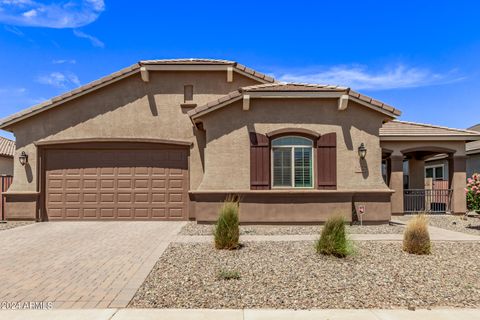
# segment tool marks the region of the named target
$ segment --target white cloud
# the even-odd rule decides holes
[[[63,88],[61,89],[71,88],[76,86],[80,86],[80,82],[78,77],[74,73],[68,72],[64,73],[60,72],[52,72],[49,74],[40,76],[36,79],[38,83],[44,84],[46,85],[50,85],[57,88]]]
[[[55,64],[76,64],[76,60],[74,59],[59,59],[57,60],[53,60],[52,63]]]
[[[28,11],[27,11],[22,14],[24,17],[28,18],[32,18],[36,16],[37,16],[37,10],[33,9]]]
[[[0,95],[2,96],[6,95],[11,96],[20,96],[24,95],[27,91],[27,89],[22,87],[17,87],[13,88],[7,87],[9,88],[0,88]]]
[[[36,27],[57,28],[76,28],[84,26],[94,22],[105,9],[104,0],[84,0],[58,1],[50,1],[46,4],[39,1],[29,0],[0,0],[0,23],[11,25]]]
[[[105,47],[105,45],[102,41],[95,37],[91,35],[85,33],[79,30],[75,29],[74,28],[73,32],[75,36],[89,40],[93,46],[103,48]]]
[[[4,28],[5,30],[18,36],[21,37],[25,36],[25,35],[22,31],[17,28],[13,26],[9,26],[5,25]]]
[[[455,70],[442,74],[433,72],[428,69],[410,67],[403,65],[399,65],[378,71],[372,71],[364,66],[345,66],[343,65],[326,68],[319,68],[315,71],[300,71],[277,73],[277,77],[280,81],[340,85],[346,86],[360,90],[382,90],[418,87],[450,83],[462,80],[463,78],[457,75]]]

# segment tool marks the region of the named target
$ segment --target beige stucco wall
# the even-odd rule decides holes
[[[205,133],[195,130],[187,114],[188,108],[181,108],[180,104],[184,102],[184,85],[194,85],[194,101],[200,105],[220,97],[243,86],[257,84],[257,81],[235,73],[233,82],[227,83],[227,73],[222,71],[200,72],[183,72],[150,72],[150,80],[147,84],[141,80],[140,74],[136,74],[33,117],[14,125],[10,129],[15,133],[17,145],[16,158],[24,150],[29,156],[29,163],[25,168],[15,163],[13,184],[10,192],[33,192],[37,190],[37,146],[33,143],[38,142],[72,139],[105,138],[146,138],[180,140],[192,142],[193,146],[190,151],[190,188],[195,190],[202,180],[203,170],[202,157]]]
[[[13,175],[13,165],[14,159],[10,157],[4,157],[0,156],[0,175],[7,175],[9,176]]]
[[[203,124],[206,131],[206,140],[205,163],[206,171],[199,190],[248,190],[250,186],[250,144],[248,132],[253,131],[264,134],[280,129],[291,128],[301,128],[311,130],[321,134],[337,132],[337,190],[364,190],[369,189],[388,190],[381,175],[381,151],[379,139],[379,129],[385,116],[370,109],[351,102],[346,111],[338,111],[338,102],[334,99],[253,99],[250,103],[250,111],[242,111],[242,101],[237,102],[225,108],[221,111],[211,113],[202,118]],[[364,142],[368,151],[366,159],[367,169],[362,172],[357,148]]]
[[[417,141],[381,141],[381,147],[387,150],[393,151],[393,155],[400,155],[406,150],[417,148],[420,150],[445,149],[449,149],[454,151],[455,156],[465,156],[465,141],[425,141],[419,140]]]

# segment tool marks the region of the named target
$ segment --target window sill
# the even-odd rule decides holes
[[[196,108],[197,106],[197,104],[192,102],[185,102],[187,103],[182,103],[180,106],[183,108]]]

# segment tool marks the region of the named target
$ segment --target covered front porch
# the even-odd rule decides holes
[[[382,152],[382,171],[385,182],[394,192],[391,199],[392,215],[400,215],[412,213],[438,213],[465,214],[467,210],[465,193],[466,181],[466,159],[465,146],[466,142],[479,139],[480,136],[478,132],[433,126],[399,121],[393,121],[384,125],[380,132]],[[436,166],[430,165],[432,159],[438,159]]]

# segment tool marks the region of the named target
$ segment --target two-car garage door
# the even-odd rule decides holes
[[[186,148],[157,149],[51,149],[45,151],[45,212],[48,220],[99,220],[121,219],[130,220],[185,220],[189,217],[187,213],[188,203],[188,152]]]

